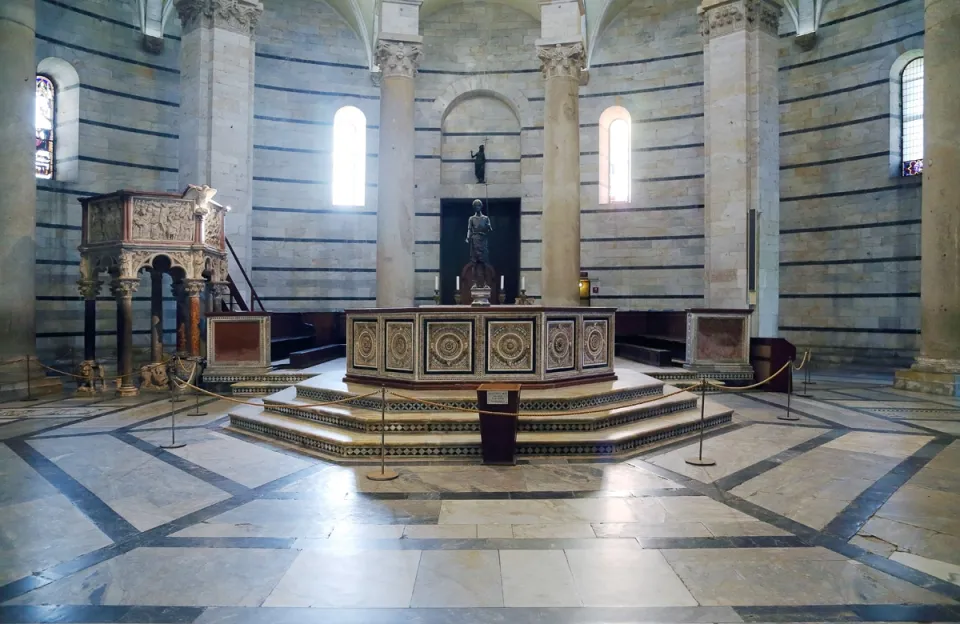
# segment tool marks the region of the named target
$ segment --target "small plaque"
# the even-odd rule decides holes
[[[508,405],[508,391],[487,391],[487,405]]]

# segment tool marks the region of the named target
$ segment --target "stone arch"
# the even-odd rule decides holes
[[[441,126],[447,115],[457,104],[472,97],[491,97],[499,100],[508,106],[514,113],[521,127],[530,127],[536,125],[531,107],[528,100],[521,91],[490,75],[475,75],[461,78],[449,84],[442,94],[434,100],[434,110]]]
[[[47,76],[52,80],[56,89],[54,141],[54,167],[53,180],[58,181],[74,181],[78,175],[80,96],[80,83],[78,73],[71,63],[57,57],[47,57],[38,64],[36,73]]]

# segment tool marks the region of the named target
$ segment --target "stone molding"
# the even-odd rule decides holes
[[[955,374],[960,374],[960,359],[952,359],[930,358],[921,355],[917,357],[912,369],[923,372]]]
[[[388,40],[379,40],[376,45],[375,56],[376,63],[380,70],[380,80],[394,77],[413,78],[417,74],[422,55],[422,44],[409,42]]]
[[[183,283],[183,291],[186,297],[194,298],[195,297],[199,297],[206,287],[207,283],[205,280],[187,279]]]
[[[263,10],[263,6],[258,0],[175,0],[175,5],[182,24],[182,29],[185,34],[200,27],[213,28],[220,28],[241,34],[252,36]]]
[[[111,292],[116,299],[128,298],[132,298],[139,286],[139,279],[131,279],[121,278],[112,280],[110,287]]]
[[[698,9],[701,35],[707,40],[743,30],[753,31],[758,30],[774,36],[778,35],[780,19],[782,9],[780,5],[770,0],[731,0],[706,6],[701,5]]]
[[[567,78],[575,80],[579,83],[581,78],[581,74],[584,70],[586,57],[583,43],[577,42],[575,43],[546,45],[538,46],[537,54],[541,62],[541,71],[544,79],[558,78]]]

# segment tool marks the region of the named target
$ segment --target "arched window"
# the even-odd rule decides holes
[[[44,75],[36,75],[35,119],[36,149],[35,174],[37,178],[50,179],[54,178],[55,148],[55,134],[56,88],[52,80]]]
[[[627,110],[619,106],[614,106],[605,110],[600,117],[599,156],[599,187],[600,191],[599,204],[617,203],[626,203],[630,201],[631,187],[631,119]]]
[[[366,127],[365,115],[357,108],[349,105],[338,110],[334,117],[333,134],[333,165],[332,198],[333,204],[339,206],[365,206]]]
[[[901,175],[906,176],[921,174],[923,167],[924,121],[924,60],[921,56],[908,62],[902,70],[900,80],[901,124],[900,132],[901,148]]]

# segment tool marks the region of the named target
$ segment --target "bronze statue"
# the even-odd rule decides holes
[[[476,154],[471,149],[471,158],[474,162],[475,175],[477,179],[477,183],[481,184],[485,184],[485,168],[486,158],[484,149],[484,145],[480,145]]]
[[[488,249],[488,239],[489,233],[493,231],[492,225],[490,219],[482,213],[482,203],[479,199],[475,199],[472,204],[476,214],[469,218],[466,242],[470,244],[470,259],[472,264],[489,264]]]

